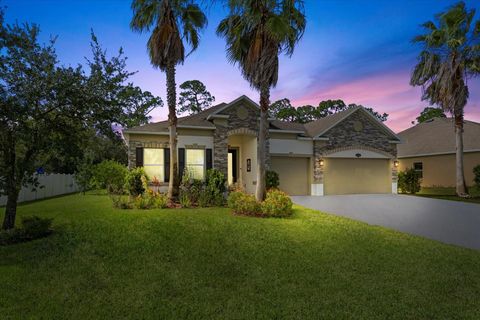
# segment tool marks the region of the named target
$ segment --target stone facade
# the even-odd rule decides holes
[[[228,160],[228,135],[233,131],[238,131],[238,129],[245,129],[252,132],[258,133],[259,117],[259,110],[255,107],[244,105],[243,103],[239,103],[220,112],[219,115],[227,115],[229,119],[219,119],[214,121],[216,128],[214,132],[214,167],[227,175]],[[270,168],[270,162],[269,141],[267,137],[267,168]]]
[[[392,156],[392,158],[396,158],[397,152],[396,144],[391,144],[392,137],[383,131],[379,125],[374,123],[374,120],[364,113],[358,110],[342,121],[331,129],[323,136],[329,139],[325,145],[320,147],[318,151],[322,154],[328,151],[346,147],[361,146],[368,147],[382,151]]]
[[[313,147],[314,149],[314,156],[313,171],[314,169],[313,176],[313,183],[316,184],[323,183],[323,168],[320,164],[320,160],[322,157],[322,150],[324,149],[325,145],[325,141],[314,141]]]
[[[222,172],[226,177],[228,174],[228,127],[227,122],[222,120],[223,121],[215,121],[216,128],[214,132],[214,140],[213,163],[213,167]]]
[[[395,159],[397,155],[397,149],[396,144],[391,143],[392,138],[382,130],[380,126],[373,121],[369,116],[360,111],[356,111],[331,129],[321,137],[328,138],[328,141],[314,141],[314,162],[313,183],[323,183],[323,169],[320,165],[320,161],[322,157],[333,151],[338,151],[350,148],[355,148],[375,151],[382,153]],[[392,182],[397,182],[397,169],[392,165]]]

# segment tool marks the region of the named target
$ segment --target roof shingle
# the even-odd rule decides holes
[[[424,155],[434,154],[451,153],[455,153],[455,142],[454,123],[452,118],[434,118],[433,120],[415,125],[415,126],[403,131],[398,134],[402,140],[402,143],[398,145],[398,157],[404,157]],[[469,121],[465,121],[464,126],[464,151],[480,150],[480,123]]]

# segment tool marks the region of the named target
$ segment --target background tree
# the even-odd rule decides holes
[[[425,107],[424,109],[416,119],[418,123],[422,123],[435,118],[446,118],[446,116],[444,112],[441,108],[433,107]]]
[[[120,55],[109,60],[94,50],[94,61],[90,65],[91,71],[88,76],[80,65],[74,68],[59,66],[55,52],[53,40],[44,46],[38,43],[39,28],[35,25],[24,24],[5,25],[2,12],[0,12],[0,96],[2,108],[0,108],[0,193],[8,196],[2,228],[11,230],[15,225],[17,202],[21,187],[32,184],[37,185],[34,174],[37,168],[57,157],[69,159],[76,157],[87,131],[91,130],[106,135],[112,131],[112,125],[125,125],[129,123],[129,118],[137,116],[146,120],[145,110],[158,105],[160,101],[149,94],[145,96],[147,107],[142,104],[135,108],[123,102],[131,84],[124,84],[131,73],[124,70],[126,60]],[[93,38],[93,48],[97,39]]]
[[[376,111],[371,107],[366,107],[362,105],[353,104],[349,104],[348,106],[349,108],[356,107],[361,107],[368,111],[379,120],[382,122],[384,122],[388,120],[388,118],[389,114],[385,113],[380,113]]]
[[[305,106],[300,106],[296,108],[297,113],[297,117],[295,122],[302,123],[306,123],[319,119],[318,109],[315,107],[311,105],[303,105]]]
[[[177,65],[183,63],[185,59],[185,49],[184,42],[192,47],[190,53],[197,49],[199,42],[199,31],[207,26],[207,18],[198,5],[191,0],[134,0],[132,4],[133,16],[130,26],[134,31],[147,32],[152,31],[147,44],[151,64],[166,73],[167,96],[170,143],[170,176],[168,192],[168,197],[172,199],[177,196],[180,178],[178,170],[177,151],[177,142],[176,87],[175,74]]]
[[[269,116],[276,119],[284,121],[295,122],[297,121],[297,113],[296,109],[292,106],[290,100],[286,98],[275,101],[269,108]]]
[[[344,101],[340,99],[334,100],[329,100],[321,101],[317,107],[309,105],[301,106],[296,108],[291,105],[290,100],[284,98],[273,103],[270,108],[270,115],[278,120],[301,123],[306,123],[317,120],[347,109],[359,106],[364,108],[377,118],[379,120],[383,122],[387,120],[389,115],[386,113],[380,113],[369,107],[365,107],[361,105],[353,104],[346,105]]]
[[[317,108],[318,109],[317,114],[317,119],[325,117],[332,114],[346,110],[348,107],[343,100],[339,99],[335,100],[325,100],[320,102]]]
[[[290,57],[293,53],[295,46],[302,36],[306,25],[302,1],[282,0],[232,0],[228,2],[229,8],[229,15],[221,21],[217,29],[217,34],[227,40],[227,56],[230,62],[238,64],[244,77],[252,87],[260,92],[260,125],[258,138],[257,161],[257,173],[256,196],[257,200],[263,200],[265,193],[266,152],[266,140],[268,139],[267,120],[270,103],[270,89],[276,85],[278,80],[279,58],[279,53],[285,53]]]
[[[426,33],[415,37],[413,42],[423,44],[423,49],[419,56],[418,61],[412,74],[410,84],[422,87],[422,100],[428,100],[431,105],[438,105],[443,110],[452,114],[454,118],[456,145],[456,193],[460,196],[467,196],[468,192],[465,181],[463,161],[463,140],[464,108],[467,103],[469,95],[467,82],[469,78],[477,75],[480,71],[480,21],[473,22],[475,10],[468,10],[463,2],[459,2],[444,12],[436,15],[435,22],[429,21],[423,24]]]
[[[197,80],[190,80],[185,82],[180,85],[180,89],[181,89],[179,101],[180,108],[178,111],[179,114],[186,113],[191,114],[195,114],[200,112],[205,109],[210,107],[215,100],[215,97],[211,95],[209,91],[207,91],[206,87],[201,81]]]

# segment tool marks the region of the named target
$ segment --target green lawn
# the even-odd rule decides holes
[[[480,318],[480,252],[443,244],[346,219],[296,207],[294,217],[287,219],[265,219],[234,216],[225,208],[172,210],[124,211],[112,209],[109,197],[97,195],[72,195],[19,206],[19,216],[36,214],[55,218],[54,226],[58,231],[50,237],[31,242],[0,248],[0,318],[5,319],[16,318],[71,319],[118,319],[122,318],[145,319],[317,319],[321,318],[340,319],[431,319]]]
[[[434,198],[448,200],[460,201],[474,203],[480,203],[480,188],[476,187],[470,187],[469,190],[470,198],[463,198],[456,196],[455,188],[436,187],[434,188],[422,188],[420,192],[417,195],[425,197],[429,197]]]

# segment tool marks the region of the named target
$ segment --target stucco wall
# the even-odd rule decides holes
[[[422,157],[406,158],[399,159],[399,171],[404,171],[405,169],[413,167],[413,162],[423,162],[423,173],[422,186],[427,187],[439,186],[448,187],[454,187],[455,185],[456,168],[455,163],[455,154],[450,154],[446,155],[426,156]],[[466,182],[468,186],[472,186],[474,177],[473,173],[473,169],[476,165],[480,165],[480,152],[474,152],[470,153],[464,153],[464,170]]]
[[[313,141],[304,140],[282,139],[275,139],[271,138],[270,141],[270,154],[282,154],[287,155],[290,153],[302,155],[313,155]]]
[[[252,136],[236,135],[238,136],[230,136],[228,139],[228,144],[229,148],[238,148],[239,152],[238,157],[238,169],[239,181],[248,193],[255,193],[256,183],[256,176],[257,172],[256,161],[257,148],[256,137]],[[247,159],[251,159],[251,171],[247,173]]]
[[[209,148],[213,149],[214,146],[213,141],[213,136],[178,136],[178,147],[181,148],[188,148],[188,147],[196,144],[197,145],[205,148]]]

